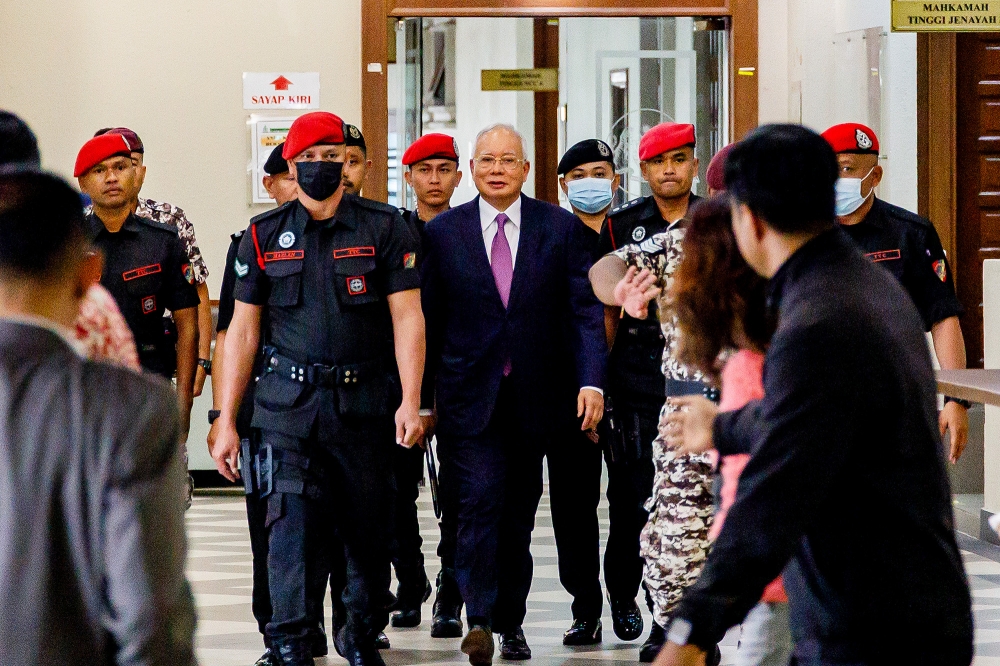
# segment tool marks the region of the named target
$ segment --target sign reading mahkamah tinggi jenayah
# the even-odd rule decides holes
[[[993,0],[974,2],[930,2],[918,0],[892,0],[892,19],[893,31],[904,31],[919,32],[930,31],[951,32],[1000,31],[1000,0]]]

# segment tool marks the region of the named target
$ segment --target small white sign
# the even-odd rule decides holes
[[[262,170],[273,149],[284,141],[295,117],[267,118],[261,118],[255,115],[251,115],[249,123],[251,130],[251,151],[252,157],[250,167],[252,186],[252,203],[275,203],[263,186],[263,177],[267,174]]]
[[[243,98],[244,108],[252,110],[281,109],[319,109],[320,81],[318,72],[243,72]]]

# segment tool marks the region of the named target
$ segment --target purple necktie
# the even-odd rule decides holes
[[[497,232],[493,240],[491,250],[491,263],[496,285],[505,309],[508,305],[513,273],[513,265],[511,248],[505,232],[505,226],[510,220],[506,214],[500,213],[495,220],[497,224]]]
[[[497,231],[491,246],[491,265],[496,285],[504,307],[508,306],[513,274],[513,264],[511,248],[505,232],[505,226],[510,220],[506,214],[500,213],[495,220],[497,224]],[[513,367],[509,356],[505,361],[503,372],[504,377],[509,376]]]

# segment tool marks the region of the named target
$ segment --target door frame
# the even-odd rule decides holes
[[[729,104],[731,141],[741,138],[758,124],[758,0],[623,0],[361,0],[361,29],[362,125],[369,154],[377,156],[367,179],[365,190],[368,197],[382,201],[388,200],[387,166],[384,156],[388,154],[388,108],[387,73],[389,46],[389,21],[397,18],[420,17],[520,17],[524,18],[705,16],[730,18],[731,83]]]

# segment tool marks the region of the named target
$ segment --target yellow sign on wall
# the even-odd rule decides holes
[[[481,91],[520,91],[537,92],[558,91],[558,68],[538,68],[536,69],[489,70],[481,70]]]
[[[1000,0],[990,0],[974,2],[931,2],[920,0],[892,0],[892,17],[893,31],[924,32],[957,32],[1000,31]]]

